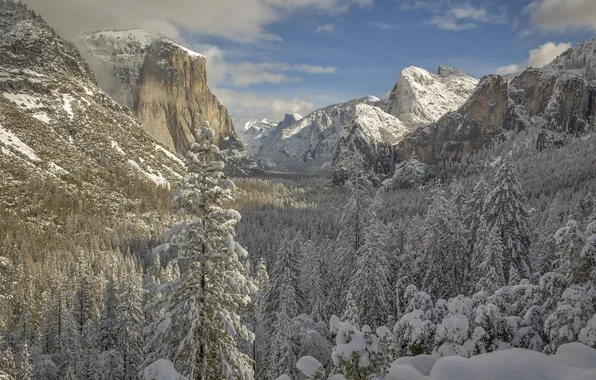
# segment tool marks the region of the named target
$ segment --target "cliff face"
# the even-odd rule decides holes
[[[91,63],[98,72],[104,73],[100,78],[99,83],[122,104],[131,107],[149,134],[171,149],[181,153],[185,152],[191,137],[191,129],[195,126],[199,126],[207,119],[216,133],[215,142],[223,149],[242,149],[233,127],[233,123],[228,111],[211,92],[207,85],[206,61],[203,56],[160,36],[151,35],[138,30],[129,31],[105,31],[82,36],[91,57]]]
[[[507,114],[508,97],[507,92],[507,82],[500,76],[489,76],[483,78],[471,98],[458,110],[445,115],[435,123],[419,128],[404,138],[396,147],[397,156],[402,159],[415,158],[426,163],[435,163],[439,161],[456,160],[465,154],[481,148],[488,144],[496,136],[501,133]]]
[[[550,145],[561,145],[569,138],[579,136],[596,129],[596,39],[583,42],[576,47],[565,52],[550,64],[542,68],[529,68],[508,82],[501,76],[493,75],[483,78],[470,98],[457,110],[446,114],[436,122],[419,128],[394,147],[396,162],[413,158],[429,164],[460,159],[463,155],[483,148],[506,130],[517,131],[531,126],[540,129],[536,143],[536,149],[542,149]]]

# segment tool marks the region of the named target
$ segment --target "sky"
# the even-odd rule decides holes
[[[104,29],[140,28],[162,34],[207,56],[208,85],[234,116],[266,117],[277,122],[287,112],[306,114],[317,108],[369,95],[386,98],[403,68],[413,65],[435,72],[439,64],[450,65],[478,78],[486,74],[516,72],[528,66],[538,67],[548,63],[559,54],[582,40],[596,36],[596,0],[278,0],[22,0],[37,11],[63,36],[72,40],[80,33]]]

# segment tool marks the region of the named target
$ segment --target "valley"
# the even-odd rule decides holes
[[[212,85],[209,57],[158,33],[135,29],[88,31],[66,39],[33,10],[17,0],[0,0],[0,380],[229,380],[233,379],[300,380],[442,380],[519,378],[525,380],[594,379],[596,341],[596,39],[584,40],[540,67],[527,67],[514,74],[488,74],[478,78],[441,64],[435,73],[414,65],[403,68],[385,99],[370,95],[298,113],[284,108],[280,121],[230,111],[215,94],[226,92]],[[278,65],[282,74],[293,71],[331,71],[326,68]]]

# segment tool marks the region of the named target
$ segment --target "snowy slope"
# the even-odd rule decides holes
[[[361,99],[357,99],[344,103],[332,105],[315,111],[297,121],[290,123],[283,121],[260,140],[260,146],[255,149],[254,154],[256,160],[264,168],[277,171],[313,173],[330,170],[331,157],[339,139],[342,127],[350,123],[354,117],[356,105],[369,102],[378,102],[377,98],[366,97]]]
[[[182,161],[148,135],[133,115],[98,88],[92,72],[73,45],[63,40],[41,19],[19,4],[0,2],[0,178],[0,208],[18,213],[24,211],[7,206],[18,202],[29,204],[23,198],[30,183],[40,181],[64,198],[72,197],[101,208],[107,214],[129,209],[139,202],[138,198],[175,186],[184,172]],[[42,217],[53,218],[48,212]]]
[[[461,106],[472,93],[478,82],[477,80],[455,69],[444,66],[440,66],[437,74],[433,74],[422,68],[411,66],[402,71],[399,78],[390,95],[386,109],[387,112],[395,116],[407,125],[421,125],[430,123],[437,120],[446,113],[454,110]]]
[[[248,151],[252,153],[259,144],[260,140],[270,131],[279,124],[264,118],[245,116],[240,117],[234,118],[234,128],[240,140]]]

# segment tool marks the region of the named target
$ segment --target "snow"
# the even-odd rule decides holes
[[[558,348],[555,357],[561,362],[569,366],[586,369],[592,369],[596,368],[596,350],[577,342],[564,344]]]
[[[68,115],[71,120],[74,116],[72,109],[72,102],[76,100],[70,95],[68,94],[63,94],[62,98],[63,100],[63,108],[64,110]]]
[[[125,43],[135,41],[139,43],[142,50],[149,46],[156,37],[156,35],[146,32],[140,29],[132,29],[128,30],[123,30],[119,31],[115,30],[107,31],[101,31],[90,35],[97,38],[103,38],[113,40],[119,40]]]
[[[83,88],[86,94],[90,96],[93,96],[94,94],[94,92],[90,90],[90,89],[85,86],[83,86]]]
[[[291,378],[287,375],[286,376],[285,374],[280,376],[275,380],[291,380]]]
[[[163,153],[169,158],[178,163],[181,167],[185,168],[185,163],[177,156],[162,146],[155,144],[154,146],[157,151],[161,151]]]
[[[67,171],[63,168],[53,162],[49,162],[50,171],[54,174],[59,175],[64,175],[68,174],[68,171]]]
[[[189,380],[177,372],[174,367],[172,363],[168,360],[163,359],[159,359],[148,366],[144,369],[143,374],[143,380]]]
[[[112,140],[111,141],[111,147],[121,154],[124,155],[125,155],[125,152],[121,149],[116,141]]]
[[[2,95],[8,100],[16,104],[19,108],[24,109],[34,109],[39,108],[43,106],[40,99],[30,95],[21,93],[16,94],[4,92]]]
[[[421,374],[426,376],[430,374],[432,368],[438,359],[431,355],[416,355],[418,356],[407,357],[403,357],[399,358],[393,362],[392,366],[403,365],[408,365],[415,369]]]
[[[305,376],[310,377],[314,377],[322,368],[322,364],[318,360],[311,356],[305,356],[300,358],[296,364],[296,366]]]
[[[39,112],[32,115],[33,117],[47,124],[48,124],[53,120],[44,112]]]
[[[40,160],[32,149],[18,138],[18,137],[9,131],[5,129],[0,125],[0,143],[12,149],[17,151],[32,161],[38,161]]]
[[[412,380],[416,379],[437,380],[503,380],[596,380],[596,350],[579,343],[562,344],[554,357],[539,352],[518,348],[497,351],[465,358],[458,356],[451,356],[438,359],[425,355],[397,359],[392,365],[386,380]]]
[[[170,185],[168,181],[158,172],[155,174],[151,172],[148,172],[142,169],[139,165],[139,164],[134,161],[130,159],[129,158],[128,162],[130,165],[147,178],[154,182],[156,185],[164,187],[169,188]],[[150,167],[148,170],[151,171]]]
[[[454,69],[442,67],[442,75],[434,74],[422,68],[411,66],[402,71],[397,83],[391,93],[387,106],[387,112],[395,116],[407,125],[420,125],[432,123],[437,120],[446,113],[457,109],[469,98],[478,84],[477,80]]]
[[[195,58],[199,58],[197,57],[204,58],[204,56],[186,47],[171,41],[174,46],[182,50],[187,53],[190,57]]]

